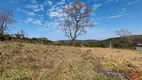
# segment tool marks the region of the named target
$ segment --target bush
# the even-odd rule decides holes
[[[0,35],[0,41],[11,40],[12,40],[12,37],[8,34],[4,35]]]

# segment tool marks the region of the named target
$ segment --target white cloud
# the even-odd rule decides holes
[[[37,12],[41,10],[42,9],[35,9],[32,11]]]
[[[47,2],[50,6],[54,4],[53,3],[52,1],[47,1]]]
[[[116,16],[112,16],[108,17],[108,19],[112,19],[117,18],[124,16],[125,15],[114,15]]]
[[[27,14],[32,16],[37,15],[33,12],[26,12]]]
[[[53,22],[55,21],[51,22],[46,21],[41,28],[43,30],[55,30],[57,27],[58,26],[61,24],[58,22]]]
[[[28,15],[32,16],[37,15],[33,12],[28,11],[18,8],[17,7],[17,11],[19,11],[23,12]]]
[[[27,23],[31,23],[36,25],[40,25],[41,27],[42,23],[42,20],[32,18],[28,18],[23,22]]]
[[[94,11],[95,10],[103,5],[101,4],[94,4],[93,7]]]
[[[127,9],[126,8],[122,8],[119,10],[123,11]]]
[[[44,11],[44,5],[42,4],[33,4],[29,5],[29,4],[25,7],[31,9],[35,12],[42,11]]]
[[[136,3],[140,1],[141,0],[135,0],[130,2],[126,5],[131,5]]]
[[[61,5],[66,3],[63,1],[60,2],[56,5]]]
[[[62,9],[60,8],[65,7],[61,5],[65,4],[65,0],[61,0],[61,2],[59,2],[51,7],[47,12],[47,15],[51,17],[51,18],[54,17],[60,17],[62,14],[61,15]]]
[[[25,23],[30,23],[36,25],[37,25],[41,28],[39,29],[46,30],[55,30],[57,27],[57,25],[58,27],[60,23],[55,21],[51,22],[47,21],[44,21],[40,19],[27,18],[24,22]],[[41,14],[40,16],[42,16]]]
[[[106,4],[107,3],[114,1],[115,0],[107,0]]]
[[[30,23],[32,23],[36,25],[40,25],[41,27],[42,23],[40,20],[35,20]]]
[[[104,3],[116,2],[116,3],[120,1],[118,0],[108,0]]]
[[[44,15],[38,15],[40,20],[44,21],[42,20],[44,20]]]
[[[96,19],[97,21],[101,21],[105,19],[105,16],[100,16],[102,17],[97,17]],[[96,22],[93,17],[92,19],[91,17],[91,21],[92,21]]]
[[[61,15],[57,12],[50,12],[49,15],[51,17],[56,17]]]
[[[53,4],[52,1],[47,1],[49,5],[52,5]]]
[[[25,23],[29,23],[39,26],[39,29],[42,30],[54,30],[58,27],[56,26],[60,26],[58,25],[61,23],[57,22],[52,21],[54,22],[45,21],[38,19],[28,18],[23,22]]]
[[[47,15],[51,18],[52,22],[45,21],[42,19],[44,19],[43,15],[38,15],[39,17],[40,22],[39,21],[33,22],[33,21],[30,23],[34,24],[32,23],[36,24],[35,23],[39,25],[40,23],[41,28],[42,29],[46,30],[51,29],[49,30],[53,29],[52,30],[57,28],[59,26],[61,18],[59,18],[62,14],[61,13],[62,9],[60,8],[63,7],[64,3],[65,5],[65,0],[61,0],[61,1],[54,5],[53,4],[52,2],[53,7],[52,5],[51,7],[48,11],[47,9]],[[51,5],[51,2],[47,2],[46,0],[46,3],[44,2],[44,6],[49,5],[47,4]],[[43,5],[41,6],[42,8],[43,6]],[[41,24],[42,22],[42,26]],[[58,22],[57,20],[58,19]]]
[[[31,0],[32,5],[33,4],[37,4],[37,1],[35,0]]]
[[[28,8],[38,8],[38,4],[30,5],[29,4],[25,7]]]
[[[38,16],[42,16],[44,15],[40,15]]]
[[[119,8],[119,13],[122,14],[126,14],[127,9],[125,8],[121,8],[120,10]]]
[[[23,22],[28,23],[29,23],[33,21],[35,19],[31,18],[26,18],[28,19]]]
[[[28,18],[23,22],[25,23],[29,23],[40,26],[40,29],[45,30],[50,30],[48,29],[52,30],[51,29],[53,30],[57,28],[57,25],[58,27],[60,23],[55,21],[51,22],[42,20],[43,19],[36,19],[32,18]],[[38,16],[43,17],[43,15],[40,15]]]
[[[44,11],[44,5],[42,4],[40,4],[39,7],[40,10],[43,11]]]
[[[53,5],[53,2],[49,0],[46,0],[42,3],[46,6],[49,5],[49,6]]]

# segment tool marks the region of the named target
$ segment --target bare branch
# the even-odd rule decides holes
[[[124,37],[132,35],[132,33],[126,29],[122,29],[120,30],[116,30],[116,34],[120,37]]]
[[[15,20],[14,20],[12,11],[8,9],[0,9],[0,35],[3,35],[4,33],[8,28],[8,24],[12,24],[15,23]]]
[[[73,43],[74,41],[77,37],[86,33],[87,33],[87,28],[92,27],[94,27],[94,24],[89,21],[89,19],[91,15],[92,10],[88,5],[84,4],[81,2],[74,2],[70,4],[66,7],[63,7],[62,14],[63,14],[62,19],[63,17],[64,22],[61,27],[62,31],[65,32],[65,36],[66,36],[72,40]]]

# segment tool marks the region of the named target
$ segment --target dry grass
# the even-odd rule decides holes
[[[0,42],[0,80],[93,80],[94,76],[103,75],[99,70],[102,68],[106,69],[110,71],[119,72],[123,74],[126,74],[130,71],[128,70],[137,71],[135,72],[139,74],[136,77],[135,73],[130,76],[134,76],[133,80],[140,80],[142,75],[137,72],[142,71],[142,53],[141,51],[129,50],[113,49],[101,48],[81,48],[77,47],[59,46],[46,45],[30,44],[26,44],[7,42]],[[132,79],[128,74],[129,79],[132,80]]]

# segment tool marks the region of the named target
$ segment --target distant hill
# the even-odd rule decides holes
[[[103,41],[103,42],[107,43],[111,43],[109,42],[111,41],[113,47],[118,48],[133,48],[134,49],[137,43],[138,44],[142,44],[142,35],[131,35],[133,36],[125,37],[121,37],[111,38],[104,40]]]
[[[85,40],[77,40],[74,42],[101,42],[99,41],[103,42],[106,41],[104,42],[110,41],[114,42],[118,41],[119,42],[124,41],[124,37],[116,37],[114,38],[110,38],[103,40],[95,40],[91,39]],[[133,42],[138,43],[142,43],[142,35],[133,35],[129,37]],[[72,41],[70,40],[60,40],[58,41],[53,41],[56,42],[64,42],[67,43]]]
[[[142,35],[133,35],[128,37],[134,42],[138,43],[142,43]],[[124,40],[125,37],[118,37],[114,38],[110,38],[102,41],[111,41],[109,40],[114,41],[120,41]]]
[[[136,44],[142,44],[142,35],[131,35],[133,36],[125,37],[119,37],[111,38],[103,40],[94,40],[90,39],[86,40],[76,40],[74,46],[78,46],[79,47],[83,46],[88,47],[102,47],[107,48],[111,46],[111,47],[116,48],[122,48],[131,49],[135,49]],[[65,40],[53,41],[49,40],[46,38],[23,38],[18,36],[14,36],[14,37],[11,35],[7,34],[5,35],[1,35],[0,37],[0,41],[13,41],[17,42],[15,41],[19,42],[19,41],[30,43],[34,43],[38,44],[36,43],[43,44],[51,44],[55,45],[70,46],[71,44],[71,40]]]
[[[135,49],[136,44],[142,44],[142,35],[131,35],[133,36],[125,37],[121,37],[111,38],[104,40],[91,40],[93,39],[87,40],[76,40],[76,42],[78,46],[82,45],[88,47],[109,47],[110,45],[110,41],[112,45],[111,46],[115,48],[124,48]],[[71,43],[71,40],[59,40],[61,41],[57,41],[54,43],[67,44]]]

